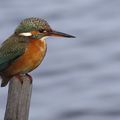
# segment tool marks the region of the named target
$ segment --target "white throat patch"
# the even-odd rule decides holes
[[[43,41],[49,37],[47,36],[42,37],[40,40],[44,40]]]

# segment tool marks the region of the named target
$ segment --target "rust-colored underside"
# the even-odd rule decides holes
[[[46,51],[46,44],[44,40],[40,40],[32,39],[33,40],[29,40],[31,41],[29,42],[24,54],[14,61],[4,72],[7,76],[11,76],[21,73],[27,73],[31,71],[37,67],[42,61],[45,55]]]

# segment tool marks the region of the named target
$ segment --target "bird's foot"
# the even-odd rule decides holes
[[[20,84],[23,84],[23,80],[21,74],[18,74],[14,76],[22,83]]]
[[[29,79],[31,84],[32,84],[32,80],[33,81],[31,76],[27,73],[25,74]]]
[[[32,77],[28,74],[18,74],[14,76],[19,80],[20,80],[21,84],[23,84],[23,79],[24,81],[23,77],[28,77],[28,80],[29,78],[31,85],[32,83]]]

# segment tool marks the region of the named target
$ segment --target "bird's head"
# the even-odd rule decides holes
[[[56,31],[52,29],[51,28],[48,23],[44,20],[39,18],[26,18],[28,19],[24,19],[16,29],[15,32],[17,35],[22,36],[31,37],[37,39],[43,39],[49,36],[59,37],[63,37],[74,38],[74,36],[64,33]]]

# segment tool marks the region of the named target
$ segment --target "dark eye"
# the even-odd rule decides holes
[[[42,29],[39,30],[40,33],[43,33],[48,32],[46,30]]]
[[[42,32],[45,30],[41,29],[39,31],[40,33],[44,33]]]

